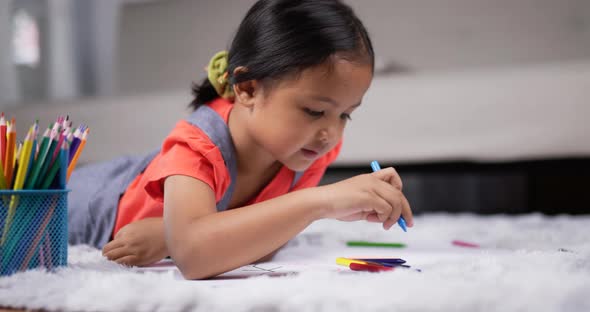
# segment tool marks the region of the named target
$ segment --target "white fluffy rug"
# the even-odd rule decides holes
[[[236,270],[234,276],[250,272],[260,276],[243,279],[196,281],[181,280],[175,268],[161,267],[145,270],[120,266],[103,259],[99,251],[86,247],[70,247],[69,266],[54,273],[31,271],[0,279],[0,306],[55,311],[348,311],[590,311],[590,217],[545,217],[540,215],[479,217],[471,215],[430,214],[416,218],[414,228],[405,233],[396,228],[384,232],[378,224],[325,221],[316,222],[288,244],[272,262]],[[337,256],[402,257],[409,265],[422,270],[403,269],[382,273],[357,273],[333,264]],[[406,243],[409,247],[400,249],[345,247],[346,240],[398,241]],[[449,244],[456,239],[481,244],[479,249],[462,248]],[[265,270],[280,272],[300,272],[294,276],[270,277],[259,272]]]

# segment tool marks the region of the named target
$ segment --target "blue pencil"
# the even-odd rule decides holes
[[[404,232],[407,232],[407,228],[405,219],[401,215],[397,222],[398,224]],[[379,161],[375,161],[371,162],[371,167],[374,172],[381,170],[381,168],[378,162]]]
[[[354,260],[367,261],[380,263],[397,264],[402,264],[406,262],[406,261],[400,258],[354,258]]]
[[[66,185],[67,169],[69,154],[69,145],[67,140],[62,141],[62,147],[60,150],[59,159],[60,163],[59,176],[59,188],[62,189],[66,189]],[[57,158],[56,161],[58,161]]]

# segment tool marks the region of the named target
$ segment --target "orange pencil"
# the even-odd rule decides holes
[[[70,176],[74,169],[80,155],[86,143],[88,134],[89,134],[89,129],[87,128],[84,132],[81,139],[80,145],[79,145],[73,158],[68,167],[66,181],[68,181],[70,177]]]
[[[4,163],[5,177],[8,188],[12,185],[12,181],[14,165],[15,160],[14,156],[16,148],[16,129],[14,117],[8,125],[7,130],[7,145],[6,158]]]

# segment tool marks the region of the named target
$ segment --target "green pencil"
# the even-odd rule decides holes
[[[30,178],[28,179],[26,184],[25,189],[33,189],[37,183],[37,180],[40,174],[42,168],[45,162],[47,154],[49,149],[50,140],[49,134],[51,129],[49,127],[43,135],[41,145],[39,149],[39,153],[32,169],[31,170]]]
[[[377,247],[398,248],[405,248],[406,246],[405,244],[401,243],[392,243],[378,242],[358,241],[348,241],[346,246],[353,247]]]
[[[58,143],[59,141],[59,128],[58,123],[56,123],[50,133],[49,140],[47,144],[48,151],[46,153],[46,158],[41,167],[36,183],[35,187],[41,189],[41,185],[43,182],[43,177],[46,177],[51,167],[54,162],[52,162],[54,153],[56,148],[59,149]]]
[[[57,158],[51,166],[51,167],[48,172],[41,184],[39,188],[40,189],[49,189],[49,188],[54,180],[60,168],[60,162]]]

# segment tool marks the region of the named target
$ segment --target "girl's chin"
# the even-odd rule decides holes
[[[293,171],[299,172],[304,171],[310,167],[313,163],[315,161],[300,157],[297,159],[291,159],[290,161],[284,162],[283,161],[283,165]]]

